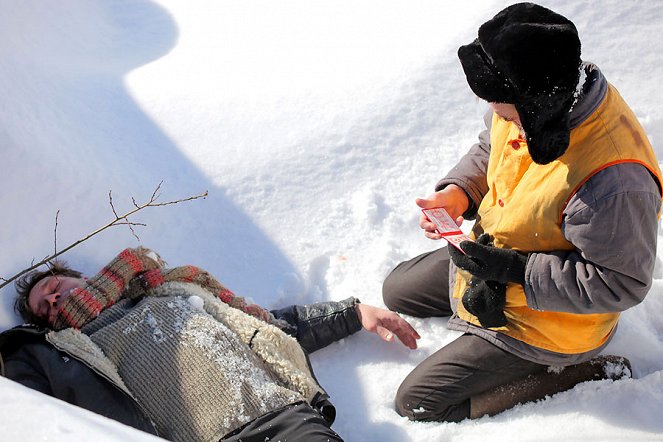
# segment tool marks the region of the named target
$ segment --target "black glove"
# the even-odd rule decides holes
[[[507,324],[507,319],[503,312],[506,302],[506,284],[493,281],[486,281],[476,278],[472,278],[462,298],[463,305],[467,311],[477,317],[482,326],[486,328],[497,327],[503,326]]]
[[[524,285],[525,281],[525,272],[528,255],[520,253],[514,250],[499,248],[492,246],[490,235],[484,233],[478,237],[476,242],[464,241],[459,244],[465,255],[454,247],[448,247],[450,257],[456,266],[470,273],[474,276],[485,281],[495,281],[503,283],[514,282]]]

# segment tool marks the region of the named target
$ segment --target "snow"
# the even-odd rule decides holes
[[[270,308],[356,296],[366,303],[381,305],[381,281],[398,262],[441,246],[420,234],[415,198],[430,194],[434,184],[477,138],[485,105],[472,96],[454,52],[474,38],[479,25],[510,3],[502,0],[474,0],[467,2],[368,0],[359,2],[163,0],[5,0],[0,18],[0,139],[3,155],[0,172],[3,177],[0,276],[10,276],[53,252],[55,219],[58,209],[57,247],[61,249],[112,220],[108,190],[119,213],[133,209],[131,198],[145,202],[162,180],[161,202],[210,191],[207,199],[141,211],[129,219],[148,225],[135,227],[140,243],[124,225],[108,229],[65,254],[70,264],[90,276],[126,245],[155,248],[170,265],[195,264],[210,271],[232,290]],[[663,401],[663,243],[659,245],[654,285],[645,302],[623,314],[619,330],[608,351],[631,359],[634,380],[589,382],[535,404],[521,405],[498,416],[454,424],[412,423],[393,412],[393,398],[401,380],[421,361],[458,335],[445,329],[445,319],[409,319],[423,337],[414,352],[364,332],[313,354],[311,364],[339,411],[334,429],[349,441],[413,441],[484,440],[487,434],[510,440],[663,440],[661,405]],[[631,105],[662,159],[663,115],[660,104],[663,2],[550,0],[540,2],[572,19],[580,31],[584,60],[595,62]],[[0,378],[2,440],[151,440],[148,436]],[[11,309],[13,286],[2,288],[1,328],[19,323]]]

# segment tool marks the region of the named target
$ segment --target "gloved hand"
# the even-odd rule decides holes
[[[482,326],[486,328],[497,327],[503,326],[507,324],[507,319],[503,312],[506,302],[506,284],[493,281],[486,281],[473,277],[463,295],[462,300],[463,305],[467,311],[477,317]]]
[[[489,234],[484,233],[477,238],[476,242],[464,241],[459,244],[465,255],[453,247],[448,247],[450,257],[456,266],[467,271],[476,277],[485,281],[495,281],[503,283],[514,282],[524,285],[525,281],[525,270],[528,256],[513,250],[494,247]]]

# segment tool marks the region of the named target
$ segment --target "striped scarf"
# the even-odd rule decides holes
[[[104,310],[124,298],[138,298],[146,294],[148,290],[156,288],[165,283],[174,281],[194,283],[209,291],[225,303],[248,314],[271,324],[279,323],[270,312],[255,304],[248,304],[244,298],[237,296],[225,287],[207,272],[197,267],[188,265],[169,269],[163,268],[164,262],[153,252],[143,247],[129,248],[124,250],[92,278],[88,279],[85,287],[74,289],[61,305],[52,328],[57,331],[67,328],[79,329],[95,318]]]

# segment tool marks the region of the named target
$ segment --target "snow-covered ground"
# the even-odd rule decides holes
[[[0,175],[1,179],[0,276],[6,278],[53,252],[55,219],[58,209],[57,244],[60,249],[113,219],[107,196],[111,189],[118,213],[132,209],[131,197],[145,202],[162,180],[162,202],[209,191],[208,199],[159,208],[148,208],[131,219],[148,225],[136,228],[141,243],[123,225],[104,232],[65,254],[70,264],[92,275],[122,248],[141,244],[158,250],[171,265],[196,264],[211,271],[230,288],[268,307],[353,297],[381,306],[381,282],[397,262],[441,245],[420,234],[415,197],[429,195],[434,184],[475,140],[485,108],[469,91],[456,56],[457,47],[474,39],[478,26],[510,3],[502,0],[439,1],[339,0],[332,2],[292,1],[136,0],[3,0],[0,6]],[[540,440],[663,440],[663,267],[659,259],[653,288],[643,304],[626,312],[609,351],[631,358],[635,379],[584,384],[539,403],[520,406],[499,416],[454,424],[413,424],[392,411],[393,396],[402,378],[422,360],[458,335],[445,329],[445,319],[410,319],[423,337],[415,352],[363,332],[312,355],[317,375],[339,409],[335,429],[349,441]],[[639,0],[551,0],[540,2],[574,20],[583,42],[583,58],[597,63],[636,111],[659,155],[663,159],[663,111],[661,107],[663,2]],[[149,440],[147,436],[0,379],[0,433],[3,440]],[[0,329],[20,322],[11,311],[12,285],[1,292]]]

